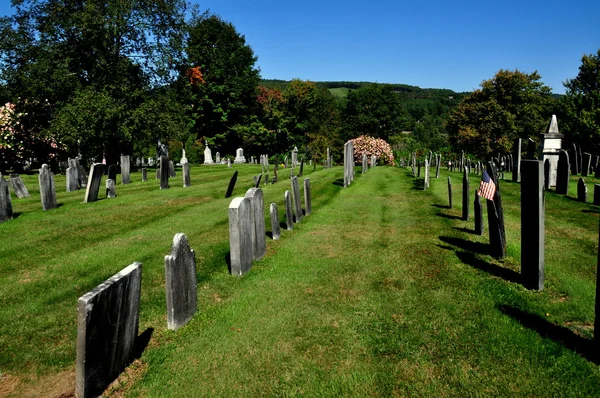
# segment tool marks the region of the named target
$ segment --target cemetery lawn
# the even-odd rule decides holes
[[[473,235],[473,221],[461,221],[461,174],[443,171],[439,179],[431,178],[431,189],[422,191],[422,179],[414,179],[406,168],[378,167],[361,176],[358,167],[354,184],[342,189],[343,167],[304,173],[311,179],[313,212],[277,241],[267,240],[267,255],[243,278],[227,274],[226,257],[229,249],[227,208],[231,199],[223,199],[232,170],[222,166],[192,168],[192,187],[181,188],[181,174],[171,180],[171,189],[161,191],[149,171],[150,181],[143,183],[135,172],[129,186],[116,185],[117,198],[82,205],[83,191],[64,193],[64,176],[56,176],[59,209],[42,212],[35,176],[22,176],[33,197],[13,200],[16,219],[0,224],[0,396],[67,396],[74,391],[74,376],[77,298],[134,261],[143,262],[140,333],[150,338],[144,351],[106,391],[106,396],[408,396],[557,396],[600,396],[600,372],[592,345],[598,240],[599,208],[546,192],[546,280],[543,292],[528,291],[518,283],[520,266],[520,183],[500,182],[505,214],[508,258],[498,261],[488,254],[487,218],[483,237]],[[197,258],[199,311],[189,324],[175,332],[166,329],[164,261],[176,232],[185,232]],[[284,223],[283,192],[291,187],[280,168],[280,182],[264,188],[266,225],[269,232],[268,203],[276,202]],[[260,172],[259,165],[235,166],[240,173],[233,196],[242,196],[252,184],[252,176]],[[454,209],[447,209],[447,176],[453,179]],[[472,174],[470,207],[480,178]],[[572,179],[570,192],[574,196],[576,180]]]

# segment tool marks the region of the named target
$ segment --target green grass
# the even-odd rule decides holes
[[[349,92],[350,92],[350,88],[345,87],[342,87],[338,88],[330,88],[328,89],[332,95],[337,96],[344,98],[346,98],[347,97]]]
[[[599,208],[546,192],[546,282],[544,292],[528,291],[516,282],[520,266],[520,184],[501,181],[509,256],[499,261],[488,256],[488,236],[473,236],[473,222],[460,220],[461,174],[445,172],[424,192],[406,169],[379,167],[357,176],[352,187],[341,189],[342,167],[310,173],[314,212],[278,241],[268,240],[268,254],[242,279],[227,274],[225,260],[228,250],[227,200],[223,196],[232,170],[218,166],[192,168],[192,188],[180,188],[178,175],[169,190],[160,191],[156,180],[117,187],[117,198],[82,205],[83,192],[59,193],[61,208],[43,213],[35,189],[35,177],[25,178],[33,198],[12,200],[18,218],[0,225],[0,259],[0,372],[24,380],[14,396],[47,377],[74,368],[77,298],[133,261],[143,262],[140,332],[153,328],[151,340],[143,354],[109,390],[109,394],[133,396],[334,396],[397,395],[438,396],[493,395],[510,396],[599,396],[600,372],[590,351],[593,332]],[[199,312],[189,324],[175,333],[166,329],[163,259],[176,232],[185,232],[197,256]],[[280,171],[280,183],[264,187],[265,203],[276,202],[283,222],[283,193],[290,186]],[[234,196],[244,194],[260,166],[242,166]],[[454,209],[447,209],[447,175],[454,183]],[[471,176],[471,192],[478,186],[478,176]],[[571,194],[575,193],[576,178],[571,179]],[[64,186],[64,177],[57,176],[57,186]]]

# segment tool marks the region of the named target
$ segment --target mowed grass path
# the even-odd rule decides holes
[[[30,373],[51,374],[74,367],[76,298],[134,260],[144,262],[140,332],[152,328],[150,343],[143,354],[108,391],[107,395],[152,396],[320,396],[411,395],[430,396],[501,395],[506,396],[599,395],[600,373],[591,352],[599,214],[596,207],[547,193],[546,288],[543,292],[528,291],[517,284],[520,258],[520,184],[501,182],[507,228],[508,258],[498,262],[487,255],[488,237],[472,235],[472,221],[460,221],[460,173],[445,173],[425,192],[405,169],[378,167],[361,176],[347,189],[340,188],[341,167],[310,174],[313,191],[313,213],[278,241],[268,240],[268,254],[243,278],[228,276],[224,260],[228,250],[226,199],[221,199],[230,172],[207,168],[194,169],[199,183],[189,189],[149,190],[140,183],[123,188],[120,197],[90,205],[73,204],[69,212],[61,215],[69,203],[52,213],[23,214],[13,222],[0,225],[3,236],[14,236],[9,229],[28,216],[45,225],[26,237],[38,244],[12,239],[11,262],[2,265],[0,324],[1,368],[32,384],[40,381]],[[166,331],[163,259],[176,232],[187,233],[198,260],[199,314],[178,332]],[[265,188],[265,203],[278,202],[283,222],[282,197],[289,184],[285,181]],[[257,168],[246,166],[235,194],[243,194]],[[447,209],[446,176],[453,176],[455,209]],[[91,216],[89,206],[95,206],[103,216]],[[472,192],[479,178],[472,176]],[[35,253],[36,262],[25,261]]]

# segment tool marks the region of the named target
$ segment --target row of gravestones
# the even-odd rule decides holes
[[[139,324],[142,264],[135,262],[78,299],[78,323],[76,369],[76,397],[94,397],[100,395],[104,390],[125,368],[133,358]],[[250,188],[244,197],[234,198],[229,206],[230,258],[230,272],[234,275],[242,275],[249,271],[253,260],[260,260],[266,252],[263,191],[259,188]],[[191,320],[197,310],[197,280],[195,252],[190,248],[186,234],[178,233],[174,237],[170,255],[165,256],[165,277],[168,329],[177,330]],[[301,206],[297,177],[293,177],[291,181],[295,212],[295,222],[300,222],[303,214]],[[273,239],[280,239],[279,219],[276,204],[271,203],[270,211]],[[290,191],[285,191],[287,230],[293,230],[293,219]],[[304,182],[305,215],[309,215],[312,211],[310,181],[307,177]],[[119,322],[110,322],[116,318]]]

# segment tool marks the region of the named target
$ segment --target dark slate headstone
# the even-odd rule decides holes
[[[11,197],[9,187],[9,183],[0,173],[0,222],[4,222],[13,218],[13,214]]]
[[[300,165],[300,170],[298,175],[300,178],[303,174],[304,160],[304,159],[302,159]]]
[[[170,168],[172,163],[167,156],[161,156],[160,159],[159,173],[160,177],[160,189],[168,189],[169,187]]]
[[[448,177],[448,189],[449,209],[452,209],[452,185],[450,177]]]
[[[578,181],[577,189],[578,195],[578,200],[582,202],[587,202],[587,187],[583,178],[580,177]]]
[[[593,204],[597,206],[600,206],[600,184],[594,184],[594,191]]]
[[[107,178],[116,181],[117,176],[118,172],[118,165],[114,164],[108,166],[108,174]]]
[[[301,205],[301,200],[298,181],[297,177],[293,177],[291,180],[292,196],[293,196],[295,215],[295,222],[299,222],[301,221],[303,217]]]
[[[463,178],[462,201],[462,220],[469,220],[469,210],[470,206],[469,195],[469,181],[468,170],[466,166],[463,170]]]
[[[10,178],[10,184],[12,187],[14,191],[17,198],[23,198],[31,196],[27,189],[19,175],[11,175]]]
[[[265,237],[266,233],[264,218],[264,202],[262,189],[258,188],[250,188],[246,193],[245,197],[250,199],[253,213],[253,217],[252,217],[254,226],[252,234],[253,254],[253,260],[260,260],[266,253],[266,241]]]
[[[521,205],[521,271],[522,283],[526,288],[536,290],[543,290],[544,284],[544,248],[545,230],[544,223],[545,219],[544,196],[544,173],[542,161],[526,160],[522,162]]]
[[[527,144],[527,159],[533,160],[537,157],[535,156],[536,150],[536,146],[535,141],[534,141],[530,138],[529,137]]]
[[[567,152],[562,149],[559,153],[559,157],[557,165],[557,170],[556,193],[563,195],[568,195],[569,186],[570,170],[569,156]]]
[[[122,184],[129,184],[130,182],[130,174],[131,170],[130,157],[129,155],[121,155],[121,172]]]
[[[231,197],[232,194],[237,180],[238,173],[237,169],[233,174],[230,180],[226,193],[225,198],[227,198]]]
[[[271,203],[270,206],[270,217],[272,232],[272,236],[273,240],[277,240],[280,238],[281,234],[278,211],[276,203]]]
[[[550,186],[550,167],[551,167],[549,159],[546,159],[543,164],[543,166],[544,188],[545,190],[549,190]]]
[[[253,209],[250,199],[243,197],[235,197],[229,205],[229,224],[230,246],[230,270],[231,274],[240,276],[245,274],[251,269],[253,256],[253,246],[252,235],[254,227],[253,216]]]
[[[177,233],[174,237],[170,254],[165,256],[165,279],[167,311],[167,325],[169,330],[176,330],[185,325],[188,321],[192,319],[197,309],[197,286],[196,263],[195,252],[190,247],[186,235],[182,233]]]
[[[482,213],[482,209],[479,195],[477,190],[475,190],[474,211],[474,224],[475,234],[480,236],[483,235],[484,226],[483,221]]]
[[[43,164],[40,170],[38,178],[39,178],[40,193],[42,205],[43,210],[49,210],[57,208],[56,189],[55,187],[54,176],[46,164]]]
[[[496,167],[493,162],[489,162],[487,168],[487,172],[493,182],[494,181],[496,188],[496,192],[494,196],[494,200],[487,200],[488,227],[490,239],[491,255],[497,258],[506,258],[506,239],[504,221],[503,212],[500,189],[497,176]]]
[[[139,321],[139,309],[142,271],[141,264],[137,262],[130,265],[86,294],[79,298],[77,321],[78,328],[77,339],[76,372],[76,397],[95,397],[100,395],[105,389],[125,368],[133,358],[135,341],[138,333]],[[103,171],[99,166],[96,171]]]
[[[573,156],[571,160],[573,164],[571,168],[574,175],[578,175],[580,171],[579,168],[579,164],[578,153],[577,148],[575,144],[573,144]]]
[[[106,197],[109,198],[114,198],[116,197],[115,186],[115,181],[109,178],[109,179],[106,180]]]
[[[171,160],[168,161],[169,173],[169,177],[176,177],[176,172],[173,161]]]
[[[304,191],[305,211],[305,215],[309,215],[312,211],[312,203],[311,192],[310,179],[305,177],[304,182]]]
[[[260,187],[260,183],[262,178],[262,174],[259,175],[255,176],[254,177],[254,186],[255,188],[259,188]]]
[[[292,200],[289,189],[288,191],[287,189],[284,194],[285,204],[286,224],[287,230],[291,231],[293,228],[294,220],[293,222]]]
[[[93,202],[97,200],[104,168],[104,165],[101,163],[95,163],[91,166],[86,189],[84,203],[88,203]]]
[[[190,172],[190,166],[188,162],[186,161],[181,163],[182,168],[183,180],[183,187],[190,187],[191,183]]]
[[[591,164],[591,154],[587,153],[583,153],[582,162],[582,166],[581,175],[584,176],[588,176],[590,170]]]

